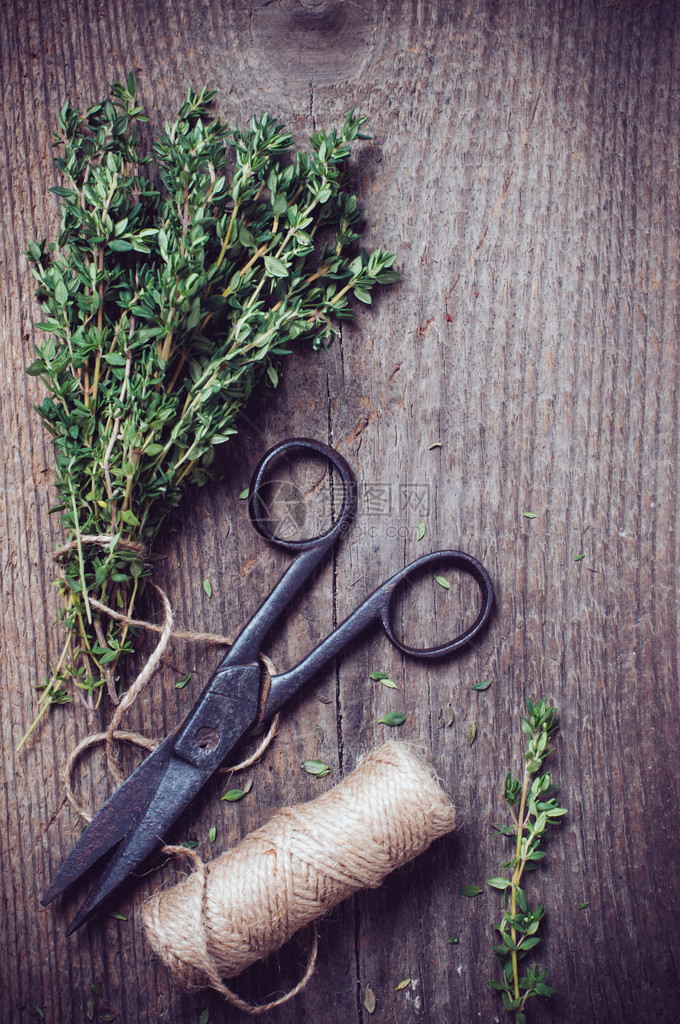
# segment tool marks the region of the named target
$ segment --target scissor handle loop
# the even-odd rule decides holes
[[[464,552],[455,550],[442,550],[425,555],[411,563],[390,579],[385,601],[381,609],[381,621],[387,635],[391,642],[403,653],[413,657],[434,660],[458,650],[473,640],[486,626],[493,610],[494,597],[492,582],[486,570],[480,562],[472,556]],[[440,564],[444,561],[472,576],[478,584],[481,599],[478,615],[470,626],[453,639],[429,648],[415,648],[401,642],[395,635],[391,620],[393,603],[402,583],[411,576],[430,566]]]
[[[356,479],[348,463],[339,453],[329,446],[317,440],[309,438],[289,438],[274,446],[265,453],[257,465],[253,474],[249,491],[249,514],[254,527],[260,535],[270,542],[286,550],[293,552],[305,551],[323,544],[332,544],[344,532],[356,506]],[[268,525],[262,501],[262,488],[265,475],[271,464],[283,454],[292,452],[298,454],[313,454],[322,456],[338,471],[343,484],[343,504],[338,518],[327,531],[315,537],[296,540],[285,539],[274,534]]]

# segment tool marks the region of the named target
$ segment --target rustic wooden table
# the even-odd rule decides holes
[[[50,515],[52,452],[35,412],[41,385],[27,375],[38,312],[23,252],[29,240],[54,233],[57,213],[50,130],[65,97],[84,108],[105,93],[108,82],[134,69],[153,130],[172,114],[189,84],[219,88],[219,112],[232,123],[269,109],[304,139],[314,128],[337,125],[352,106],[368,114],[373,140],[356,148],[355,179],[367,217],[367,240],[397,251],[402,280],[365,309],[326,356],[300,350],[287,360],[276,400],[250,408],[237,439],[221,453],[225,479],[194,495],[162,548],[169,556],[157,570],[184,627],[230,632],[242,624],[288,561],[249,529],[240,493],[259,454],[284,435],[309,435],[333,443],[357,469],[361,502],[354,528],[302,598],[294,622],[271,639],[276,664],[289,665],[375,586],[427,547],[463,547],[488,565],[497,589],[497,611],[490,632],[464,656],[430,668],[401,658],[377,632],[326,670],[287,713],[267,759],[251,771],[253,791],[236,805],[219,801],[225,780],[211,786],[180,823],[205,858],[215,856],[286,803],[309,799],[340,779],[390,732],[376,721],[390,708],[408,715],[398,735],[425,748],[457,807],[459,829],[375,890],[353,898],[320,923],[319,967],[305,991],[267,1020],[368,1021],[362,995],[369,984],[378,997],[372,1021],[497,1022],[508,1016],[484,982],[495,973],[493,924],[501,916],[497,892],[466,900],[459,888],[496,874],[505,851],[489,827],[500,815],[504,772],[519,765],[520,715],[525,697],[544,695],[559,707],[561,726],[551,764],[569,817],[550,839],[548,856],[529,888],[548,908],[539,960],[549,965],[556,996],[530,1006],[530,1020],[622,1024],[680,1020],[678,689],[678,295],[680,68],[680,8],[675,2],[370,0],[155,0],[150,3],[2,0],[0,26],[3,144],[0,154],[2,312],[1,479],[2,682],[0,819],[2,1020],[165,1022],[246,1020],[213,993],[182,994],[147,946],[137,914],[145,897],[182,872],[170,865],[126,888],[118,905],[127,921],[100,916],[67,940],[63,928],[76,898],[43,909],[39,897],[78,833],[78,820],[65,802],[60,775],[73,744],[108,721],[110,707],[89,718],[78,706],[55,709],[19,756],[14,749],[36,710],[35,686],[58,646],[52,554],[63,535]],[[131,727],[162,736],[179,718],[219,654],[174,644],[170,659],[128,721]],[[293,983],[305,952],[295,947],[239,982],[240,992],[257,999]],[[98,755],[80,773],[83,799],[96,808],[112,787]],[[298,769],[302,757],[319,757],[333,769],[319,781]],[[367,677],[376,667],[390,671],[400,689],[387,690]],[[197,670],[190,687],[175,690],[177,674]],[[456,719],[442,724],[447,703]]]

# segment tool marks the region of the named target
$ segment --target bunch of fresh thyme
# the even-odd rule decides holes
[[[504,1007],[515,1014],[516,1024],[526,1024],[525,1006],[528,999],[536,995],[551,996],[555,990],[545,983],[549,972],[536,966],[521,977],[519,963],[540,941],[537,932],[545,910],[542,905],[532,910],[525,892],[520,886],[524,872],[536,869],[546,853],[538,848],[550,824],[555,824],[568,812],[558,805],[552,794],[556,791],[549,772],[538,774],[551,751],[548,747],[549,738],[557,728],[557,709],[546,704],[545,699],[536,704],[527,699],[527,716],[522,718],[521,727],[528,741],[522,782],[507,772],[504,787],[504,798],[511,811],[512,825],[495,824],[496,834],[512,837],[515,851],[511,860],[501,864],[510,877],[499,876],[487,880],[487,884],[504,892],[504,914],[496,929],[500,934],[501,943],[491,947],[503,966],[503,980],[487,982],[491,987],[501,992]]]
[[[100,698],[104,681],[116,701],[116,672],[135,641],[128,625],[112,620],[96,606],[101,603],[130,617],[150,569],[147,554],[168,513],[177,505],[187,484],[207,481],[215,448],[236,432],[236,416],[253,393],[277,387],[279,360],[297,338],[325,348],[336,332],[333,319],[351,316],[350,296],[370,304],[373,285],[395,281],[394,256],[382,250],[356,253],[361,210],[347,185],[346,158],[366,119],[350,113],[341,129],[313,134],[310,153],[292,152],[293,137],[268,114],[252,120],[247,129],[230,129],[210,113],[214,91],[188,92],[176,119],[153,144],[153,157],[142,155],[136,126],[147,119],[137,101],[133,75],[111,85],[109,97],[81,114],[67,102],[61,109],[54,138],[64,186],[52,189],[61,199],[61,224],[56,242],[30,243],[28,253],[45,319],[36,326],[47,333],[28,372],[42,379],[48,393],[38,410],[54,443],[60,518],[69,542],[62,551],[58,584],[67,638],[42,690],[40,718],[50,703],[72,700],[73,683],[92,706]]]

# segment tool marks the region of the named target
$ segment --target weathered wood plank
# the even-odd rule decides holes
[[[224,451],[224,481],[197,494],[164,545],[158,576],[185,626],[231,632],[244,622],[288,561],[250,531],[240,493],[259,454],[285,435],[312,435],[335,444],[357,470],[361,501],[354,528],[300,601],[294,620],[271,639],[276,665],[290,665],[388,575],[428,548],[459,546],[484,561],[496,582],[499,608],[487,636],[461,659],[430,669],[398,656],[378,633],[330,667],[291,708],[264,763],[252,770],[253,794],[234,806],[219,802],[228,780],[217,780],[177,826],[209,858],[285,803],[308,799],[348,771],[390,731],[376,721],[389,708],[408,712],[399,734],[427,751],[458,809],[460,830],[373,892],[360,895],[322,921],[319,966],[309,987],[271,1020],[367,1021],[360,999],[368,983],[378,998],[375,1021],[504,1019],[495,995],[483,985],[496,969],[488,948],[500,909],[493,893],[465,901],[459,887],[497,873],[503,850],[487,826],[501,815],[500,790],[507,767],[518,768],[519,714],[524,695],[546,694],[559,706],[562,725],[552,763],[570,819],[552,837],[546,866],[533,877],[532,890],[549,909],[541,953],[558,993],[549,1005],[532,1007],[531,1020],[672,1021],[679,1011],[677,838],[678,478],[678,10],[674,3],[503,3],[235,1],[221,6],[195,0],[149,3],[5,2],[0,20],[0,77],[6,145],[0,152],[3,385],[0,397],[2,554],[0,561],[3,690],[0,716],[3,1020],[34,1019],[37,1005],[53,1023],[85,1018],[91,983],[99,985],[94,1020],[111,1010],[120,1022],[194,1020],[208,1007],[211,1021],[242,1019],[212,994],[182,995],[150,955],[136,913],[143,898],[180,870],[172,865],[132,886],[120,904],[128,922],[102,918],[65,940],[62,928],[77,899],[44,910],[38,898],[78,831],[57,777],[74,742],[106,719],[75,708],[55,712],[20,756],[13,749],[36,711],[32,688],[57,650],[51,556],[61,534],[49,515],[51,452],[32,408],[40,389],[23,371],[31,358],[35,304],[22,252],[29,240],[56,230],[50,130],[64,97],[86,106],[132,67],[155,130],[169,117],[188,84],[217,86],[221,115],[232,122],[269,108],[303,136],[338,122],[352,105],[368,114],[374,139],[356,152],[356,179],[367,213],[368,243],[397,248],[403,280],[364,311],[327,356],[299,352],[289,359],[275,403],[251,408],[238,439]],[[219,655],[175,646],[153,689],[130,715],[129,726],[160,736],[174,724]],[[81,772],[84,798],[94,809],[112,786],[96,755]],[[402,612],[424,639],[432,624],[425,589]],[[296,769],[304,756],[322,756],[334,773],[316,781]],[[242,992],[265,997],[270,974],[255,970],[239,983]],[[305,955],[293,948],[274,986],[289,984]],[[391,671],[401,689],[388,691],[367,678],[374,667]],[[172,685],[189,668],[198,675],[184,692]],[[456,710],[453,726],[440,724],[447,702]],[[485,694],[470,689],[481,678],[494,680]]]

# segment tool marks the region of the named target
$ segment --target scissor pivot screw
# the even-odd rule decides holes
[[[196,743],[201,749],[209,751],[214,750],[219,741],[219,733],[215,728],[208,726],[203,726],[196,731],[194,739]]]

